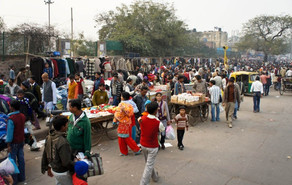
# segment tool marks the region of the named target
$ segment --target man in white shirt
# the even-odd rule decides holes
[[[255,113],[260,111],[260,98],[262,97],[263,91],[263,85],[260,81],[260,77],[258,75],[256,78],[256,81],[252,83],[251,90],[254,94],[253,93],[254,108],[253,112]]]
[[[217,83],[213,80],[212,79],[209,83],[209,84],[211,88],[209,89],[209,93],[211,97],[211,120],[212,122],[219,121],[220,121],[220,110],[219,106],[220,100],[221,91],[219,87],[215,85]],[[215,108],[216,110],[216,118],[215,115]]]
[[[292,70],[291,69],[288,69],[287,73],[286,71],[286,77],[292,77]]]

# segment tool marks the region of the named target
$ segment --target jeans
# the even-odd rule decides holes
[[[56,185],[72,185],[72,178],[69,172],[60,173],[54,172],[52,169],[52,172],[56,180]]]
[[[161,131],[161,136],[160,143],[161,145],[165,143],[166,130],[167,126],[167,120],[165,119],[163,120],[161,120],[161,122],[165,128],[165,129],[162,133]]]
[[[21,182],[25,181],[25,166],[24,153],[23,149],[24,145],[24,141],[23,143],[17,144],[11,144],[11,152],[10,154],[12,159],[14,159],[15,163],[19,165],[18,166],[20,173],[18,174],[14,174],[12,175],[14,183],[15,184],[19,183],[17,182]]]
[[[118,106],[120,102],[117,96],[115,95],[113,95],[113,105]]]
[[[236,101],[233,115],[235,117],[237,117],[237,112],[239,107],[238,106],[238,102]]]
[[[211,121],[219,121],[220,119],[220,112],[219,103],[217,104],[211,103]],[[216,117],[215,114],[215,108],[216,110]]]
[[[255,92],[253,96],[254,106],[254,110],[255,112],[259,112],[260,110],[260,103],[261,93],[259,92]]]
[[[142,178],[141,177],[140,185],[148,185],[150,182],[150,177],[152,177],[153,181],[157,182],[158,180],[158,174],[159,173],[155,172],[154,167],[155,160],[158,153],[158,148],[151,148],[143,147],[142,145],[142,150],[144,155],[146,164],[145,167]]]
[[[183,146],[184,147],[183,143],[182,143],[185,131],[186,130],[177,130],[177,135],[178,147]]]
[[[266,96],[269,94],[269,90],[270,86],[269,84],[265,84],[263,85],[265,97]]]

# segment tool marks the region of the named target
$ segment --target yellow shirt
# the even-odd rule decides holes
[[[77,97],[77,93],[76,92],[78,88],[76,87],[78,86],[76,82],[74,81],[75,82],[71,82],[69,83],[68,92],[68,99],[76,99]]]

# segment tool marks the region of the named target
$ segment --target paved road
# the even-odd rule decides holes
[[[234,121],[234,126],[232,129],[228,128],[224,122],[224,113],[221,114],[221,122],[213,123],[209,121],[191,128],[185,135],[184,143],[185,147],[185,151],[181,151],[174,147],[167,148],[165,151],[160,151],[155,165],[161,178],[157,184],[162,185],[185,185],[189,184],[204,185],[292,185],[292,160],[287,156],[292,156],[292,115],[292,93],[279,97],[277,92],[272,92],[270,96],[263,98],[261,104],[261,113],[252,113],[252,97],[246,97],[238,114],[238,120]],[[89,178],[89,184],[116,185],[138,185],[144,168],[144,160],[142,155],[136,157],[131,153],[126,157],[120,157],[117,140],[111,141],[106,140],[92,150],[100,152],[103,158],[105,174],[101,176]],[[41,152],[34,153],[27,151],[25,156],[26,160],[27,184],[35,185],[46,184],[54,184],[54,179],[48,177],[40,173]],[[167,141],[176,146],[176,141]]]

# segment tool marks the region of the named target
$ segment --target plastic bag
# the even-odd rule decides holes
[[[166,139],[173,140],[175,139],[175,133],[173,128],[170,124],[168,127],[167,125],[166,132]]]
[[[7,158],[3,161],[0,164],[0,173],[11,174],[16,174],[20,173],[18,168],[15,162],[12,158],[9,157]]]

